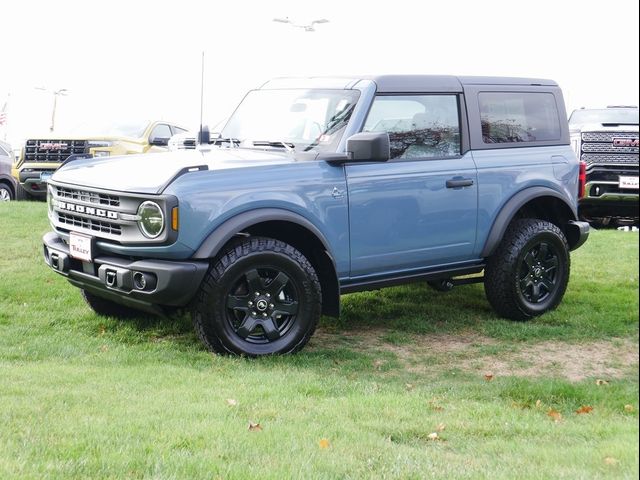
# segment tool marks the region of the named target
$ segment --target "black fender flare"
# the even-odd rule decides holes
[[[320,241],[323,245],[326,251],[330,253],[329,245],[325,237],[315,225],[304,217],[288,210],[273,208],[262,208],[241,213],[226,220],[213,231],[203,242],[192,257],[194,259],[204,259],[213,258],[228,241],[234,236],[247,228],[259,223],[270,221],[284,221],[294,223],[305,228],[314,234]],[[335,269],[335,263],[332,257],[331,258]]]
[[[322,245],[326,253],[326,257],[330,263],[324,271],[325,281],[321,280],[323,287],[322,295],[323,299],[323,314],[338,317],[340,312],[340,289],[335,262],[327,240],[320,230],[311,222],[302,216],[288,210],[273,208],[264,208],[241,213],[226,220],[211,233],[200,246],[191,259],[209,259],[215,257],[227,242],[239,233],[257,224],[270,221],[281,221],[293,223],[305,229],[315,236]]]
[[[530,201],[540,197],[555,197],[564,203],[572,213],[573,218],[569,220],[577,220],[577,214],[576,209],[567,202],[567,198],[559,192],[548,187],[537,186],[527,188],[518,192],[506,202],[495,219],[480,255],[483,258],[490,256],[495,250],[502,239],[507,228],[520,208]]]

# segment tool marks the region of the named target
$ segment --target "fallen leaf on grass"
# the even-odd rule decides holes
[[[604,463],[608,465],[616,465],[618,462],[618,460],[612,457],[605,457],[604,459]]]
[[[237,406],[238,404],[237,400],[233,399],[227,399],[226,402],[228,406]]]
[[[430,440],[432,440],[434,441],[439,439],[439,437],[438,433],[434,432],[432,432],[426,437]]]
[[[588,414],[592,412],[593,411],[593,407],[592,406],[584,405],[577,410],[576,409],[576,414]]]
[[[608,381],[600,379],[597,379],[596,381],[596,385],[600,386],[604,385],[608,385],[609,383]]]
[[[322,449],[326,449],[330,447],[331,446],[329,440],[324,438],[319,441],[319,447]]]
[[[538,408],[540,408],[542,404],[541,400],[538,399],[535,403],[535,407]]]
[[[248,430],[251,431],[255,432],[256,431],[262,431],[263,429],[263,428],[260,423],[257,423],[249,422]]]
[[[405,386],[407,390],[412,390],[414,387],[414,385],[409,383],[406,383]]]
[[[101,336],[103,336],[105,334],[106,330],[104,325],[100,325],[99,334]]]
[[[555,421],[553,422],[558,422],[562,420],[562,414],[556,410],[550,408],[547,414],[550,417]]]
[[[436,427],[436,432],[440,432],[444,431],[446,427],[444,423],[439,423]]]
[[[626,404],[624,407],[625,412],[629,413],[633,413],[635,410],[634,406],[630,404]]]
[[[102,345],[100,348],[101,351],[103,352],[107,352],[108,350],[108,346],[106,345]]]
[[[373,366],[378,370],[381,370],[381,368],[385,363],[385,361],[383,360],[378,359],[373,362]]]
[[[494,379],[494,375],[490,373],[484,375],[484,379],[487,381],[492,381]]]

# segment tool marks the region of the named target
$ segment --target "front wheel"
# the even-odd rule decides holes
[[[570,270],[569,246],[563,232],[555,225],[547,221],[535,219],[519,219],[512,223],[494,254],[487,260],[484,284],[486,296],[496,312],[506,318],[519,321],[531,319],[557,307],[562,299],[567,287]]]
[[[254,356],[293,353],[301,349],[308,341],[315,330],[321,311],[321,293],[319,280],[311,264],[297,249],[283,242],[269,238],[251,237],[219,254],[205,278],[194,303],[192,315],[196,332],[207,347],[214,352]]]
[[[13,192],[9,186],[2,182],[0,182],[0,202],[7,202],[13,200],[14,198]]]
[[[33,200],[33,197],[19,184],[17,184],[16,189],[16,200],[20,201]]]

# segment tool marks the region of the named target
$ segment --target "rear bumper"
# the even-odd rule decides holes
[[[43,236],[44,260],[55,272],[66,277],[75,286],[117,303],[143,310],[157,311],[157,307],[165,306],[182,307],[187,305],[195,295],[209,267],[208,261],[185,261],[177,262],[161,260],[132,260],[123,257],[109,256],[97,256],[92,263],[78,260],[71,257],[66,243],[52,231]]]
[[[589,223],[581,221],[570,221],[568,225],[567,232],[567,239],[569,243],[571,250],[575,250],[584,244],[588,238],[590,230],[590,226]]]

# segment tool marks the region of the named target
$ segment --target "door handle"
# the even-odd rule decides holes
[[[472,186],[474,183],[473,179],[465,178],[458,178],[460,177],[452,179],[446,181],[446,187],[449,188],[460,188],[465,187]]]

